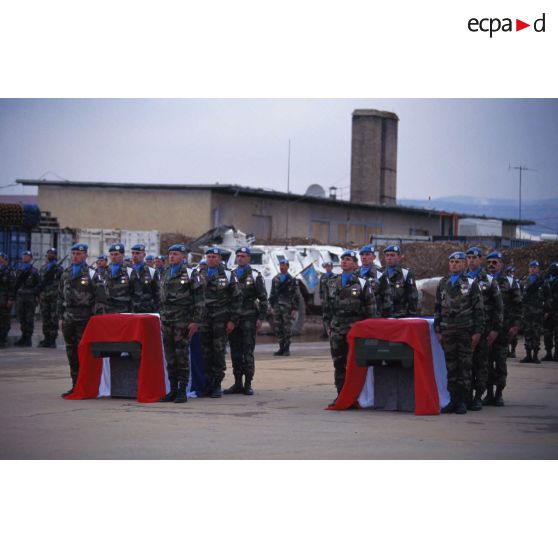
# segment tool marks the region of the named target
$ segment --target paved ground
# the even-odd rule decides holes
[[[505,393],[506,406],[464,415],[417,417],[411,414],[367,410],[338,412],[325,411],[324,407],[333,398],[332,369],[327,343],[322,342],[293,343],[291,358],[272,357],[275,345],[259,344],[257,348],[257,373],[254,396],[226,396],[220,399],[189,400],[187,404],[139,404],[132,400],[108,399],[65,401],[58,395],[70,385],[64,349],[12,348],[0,351],[0,388],[2,395],[0,406],[0,459],[448,459],[558,459],[558,362],[522,366],[515,360],[509,361],[509,387]],[[229,372],[223,385],[231,384]]]

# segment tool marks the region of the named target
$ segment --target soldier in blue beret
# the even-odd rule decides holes
[[[58,285],[63,270],[57,261],[57,251],[55,247],[47,249],[45,257],[45,263],[40,270],[39,301],[42,320],[42,326],[44,338],[39,343],[38,347],[51,348],[56,348],[56,340],[58,333],[58,326],[59,318],[57,314]]]
[[[159,275],[156,270],[145,263],[145,245],[141,244],[136,244],[131,248],[132,260],[132,266],[138,277],[141,288],[141,295],[134,309],[135,313],[155,313],[159,311]]]
[[[391,288],[387,275],[383,271],[378,269],[374,264],[375,256],[374,246],[369,244],[360,248],[359,253],[362,265],[354,272],[360,277],[369,281],[376,303],[379,317],[387,318],[392,316],[393,309],[393,304]]]
[[[385,262],[385,273],[390,284],[392,294],[393,308],[392,317],[398,318],[407,317],[414,317],[418,315],[418,304],[419,300],[418,293],[414,276],[410,270],[401,266],[402,259],[401,248],[397,245],[392,244],[386,247],[383,251]]]
[[[155,269],[155,257],[152,255],[146,255],[144,260],[147,265],[152,268]]]
[[[27,250],[21,253],[22,264],[16,271],[15,290],[17,313],[21,328],[22,335],[19,340],[15,342],[15,346],[28,347],[32,346],[32,336],[34,329],[34,317],[39,295],[40,281],[40,275],[38,270],[32,263],[33,258],[31,252]]]
[[[165,256],[161,255],[159,255],[155,257],[155,266],[160,276],[164,270],[165,266]]]
[[[97,257],[96,262],[96,271],[99,277],[103,280],[105,279],[107,271],[108,263],[108,258],[106,255],[102,254]]]
[[[504,406],[502,394],[507,382],[507,366],[508,346],[517,335],[520,324],[522,311],[521,289],[517,281],[505,275],[502,253],[498,251],[493,251],[487,255],[487,271],[495,278],[502,296],[504,309],[503,326],[490,348],[487,393],[486,397],[482,400],[483,405]]]
[[[519,361],[522,363],[529,363],[540,364],[538,353],[540,349],[540,338],[543,330],[544,310],[544,278],[540,271],[540,265],[538,260],[533,260],[529,262],[528,275],[520,281],[520,285],[522,293],[522,305],[521,328],[524,336],[525,344],[526,356]]]
[[[544,307],[544,342],[546,354],[542,359],[544,361],[558,361],[558,262],[552,262],[545,272],[544,289],[544,296],[545,300]],[[552,352],[554,346],[554,357]]]
[[[15,296],[14,287],[15,289],[15,275],[13,271],[10,267],[8,258],[5,253],[0,252],[0,348],[5,348],[7,344],[7,338],[11,326],[10,319],[11,308],[14,302]]]

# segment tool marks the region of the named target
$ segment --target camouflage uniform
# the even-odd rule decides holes
[[[142,295],[142,291],[139,279],[134,269],[125,266],[120,264],[114,276],[112,274],[111,264],[107,269],[104,279],[98,283],[99,289],[98,298],[103,304],[105,313],[125,313],[134,312],[138,306]]]
[[[334,368],[334,381],[338,394],[344,385],[348,352],[347,334],[354,323],[361,320],[377,317],[376,301],[369,282],[352,274],[343,287],[342,280],[342,274],[331,277],[327,284],[327,294],[325,303],[323,307],[323,319],[330,334],[330,347]]]
[[[227,270],[224,264],[220,263],[212,277],[208,277],[208,269],[201,270],[205,291],[206,313],[200,329],[200,339],[202,347],[206,385],[206,392],[219,390],[226,371],[225,352],[227,339],[226,328],[227,322],[232,321],[236,327],[239,321],[241,294],[239,287],[231,271]]]
[[[468,397],[471,385],[473,351],[472,346],[472,336],[483,331],[485,321],[482,298],[478,283],[462,273],[453,285],[450,276],[442,278],[438,286],[436,294],[434,326],[436,332],[442,334],[442,345],[445,355],[447,371],[447,388],[453,400],[465,401]]]
[[[320,300],[322,307],[322,311],[325,303],[327,288],[327,281],[334,275],[333,272],[324,272],[320,275],[319,286],[319,292]],[[322,332],[322,338],[328,338],[326,327],[324,322]]]
[[[520,283],[521,290],[523,294],[522,299],[522,306],[521,327],[525,341],[525,349],[529,352],[533,351],[538,352],[540,348],[540,339],[543,327],[544,305],[544,298],[543,287],[544,283],[542,275],[533,276],[527,275]],[[535,277],[534,281],[530,281],[530,277]]]
[[[239,277],[238,268],[232,271],[241,292],[241,304],[240,317],[237,325],[229,336],[233,373],[236,381],[241,381],[242,376],[245,375],[245,384],[250,385],[254,376],[255,369],[254,358],[254,352],[256,341],[256,320],[265,320],[268,308],[267,294],[264,281],[261,274],[247,265],[243,274]]]
[[[74,276],[72,264],[63,271],[59,282],[58,295],[58,304],[57,313],[63,321],[62,333],[65,341],[67,356],[70,368],[70,373],[73,386],[75,386],[79,371],[78,347],[90,317],[94,314],[99,280],[96,276],[95,271],[88,266],[86,262],[83,262]]]
[[[18,269],[16,273],[16,280],[15,285],[17,312],[21,327],[22,336],[21,341],[27,341],[30,345],[34,327],[34,317],[38,299],[39,292],[40,278],[39,271],[32,265],[28,270]]]
[[[40,271],[40,283],[39,287],[43,334],[44,335],[43,346],[49,347],[54,347],[58,332],[58,316],[57,312],[58,300],[58,291],[59,283],[63,270],[56,261],[54,261],[43,266]]]
[[[391,317],[393,313],[393,302],[391,286],[386,273],[378,269],[375,265],[371,265],[369,269],[366,272],[362,266],[355,272],[357,276],[368,280],[376,301],[379,316],[383,318]]]
[[[488,370],[489,348],[487,340],[487,336],[491,330],[500,333],[503,325],[503,302],[497,281],[483,269],[481,269],[473,278],[477,283],[482,296],[484,313],[484,322],[480,340],[475,349],[473,354],[472,369],[472,387],[480,396],[486,389],[488,374]]]
[[[7,265],[3,266],[0,266],[0,347],[5,346],[10,328],[10,310],[8,306],[9,301],[13,302],[15,295],[14,289],[15,283],[15,275],[12,269]]]
[[[554,359],[558,361],[558,277],[548,274],[543,284],[544,302],[544,313],[547,317],[544,321],[544,342],[547,355],[551,355],[554,344]],[[545,356],[545,360],[548,360]]]
[[[398,266],[394,266],[390,276],[388,267],[384,272],[388,280],[391,287],[393,306],[393,312],[391,317],[397,318],[418,316],[418,292],[413,274],[410,270]]]
[[[519,285],[515,279],[501,273],[496,278],[502,297],[504,309],[504,313],[503,326],[489,350],[488,383],[489,387],[494,385],[501,390],[506,386],[507,370],[507,366],[506,362],[508,351],[508,332],[511,327],[519,327],[521,318],[521,293]]]
[[[160,290],[160,278],[157,270],[145,264],[138,268],[134,268],[138,277],[141,290],[141,295],[138,303],[134,308],[134,312],[139,313],[155,313],[159,311],[160,301],[159,302]]]
[[[292,312],[298,310],[301,295],[299,289],[297,280],[288,273],[285,273],[286,277],[282,283],[280,279],[281,274],[277,274],[273,279],[269,299],[269,303],[273,313],[273,321],[275,334],[279,341],[282,350],[288,351],[291,341],[293,317],[292,319]]]
[[[202,323],[205,306],[202,280],[197,272],[189,268],[184,262],[179,269],[173,274],[170,266],[163,271],[160,280],[160,311],[165,355],[171,386],[171,390],[175,391],[179,382],[187,386],[190,373],[189,350],[189,325],[193,323]]]

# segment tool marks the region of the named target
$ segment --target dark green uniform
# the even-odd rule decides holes
[[[95,312],[96,304],[96,295],[98,291],[98,279],[94,271],[84,261],[74,274],[72,264],[63,272],[59,281],[57,313],[63,321],[62,333],[65,341],[67,357],[70,367],[70,373],[73,387],[77,381],[79,370],[78,346],[88,322],[91,317]]]
[[[59,319],[57,311],[58,301],[58,291],[59,283],[63,270],[56,261],[52,261],[42,267],[40,271],[40,284],[39,288],[40,298],[40,307],[44,339],[41,346],[48,347],[56,347],[56,340],[58,332],[58,321]]]
[[[544,296],[543,289],[544,281],[541,273],[534,275],[529,275],[522,279],[520,283],[522,294],[522,306],[521,327],[525,341],[525,348],[528,353],[532,351],[536,353],[540,350],[540,340],[543,327],[544,305]]]
[[[472,336],[483,331],[485,322],[482,298],[477,282],[466,275],[461,273],[453,285],[450,276],[442,278],[438,286],[436,294],[434,326],[436,332],[442,334],[442,345],[445,355],[447,371],[447,387],[453,402],[454,400],[467,401],[471,387],[472,363],[473,352],[472,347]]]
[[[99,291],[98,298],[104,304],[104,313],[127,313],[134,312],[138,306],[142,295],[142,291],[138,277],[134,269],[120,264],[113,275],[111,264],[108,267],[103,280],[99,284]]]
[[[189,326],[193,323],[201,323],[204,317],[205,305],[203,286],[201,279],[197,271],[190,269],[184,262],[174,274],[170,266],[165,269],[160,278],[160,311],[165,355],[172,392],[176,392],[179,381],[187,386],[190,373],[189,348]]]
[[[508,334],[510,328],[515,327],[519,327],[521,318],[521,292],[518,282],[513,278],[500,273],[494,276],[497,282],[502,296],[504,311],[503,327],[499,332],[498,336],[490,348],[489,353],[488,382],[489,387],[495,385],[497,389],[503,390],[506,385],[507,374]]]
[[[395,318],[410,317],[414,317],[418,315],[418,292],[413,274],[410,270],[395,265],[393,268],[386,268],[385,273],[389,282],[391,287],[393,306],[393,312],[391,316]]]
[[[8,304],[13,302],[15,297],[15,293],[14,289],[15,285],[15,275],[12,269],[8,265],[0,266],[0,348],[6,347],[8,333],[10,329],[10,309]]]
[[[142,264],[141,267],[133,267],[138,277],[141,290],[141,294],[139,300],[134,308],[134,312],[139,313],[155,313],[159,311],[160,304],[159,299],[160,295],[159,290],[159,284],[160,280],[158,272],[154,268],[150,268],[147,264]]]
[[[27,346],[31,346],[31,340],[34,329],[34,319],[39,293],[40,278],[39,271],[32,265],[26,269],[18,269],[16,273],[15,289],[16,295],[17,314],[20,322],[22,337],[16,344],[23,344]]]
[[[217,271],[210,276],[209,267],[201,272],[205,289],[206,312],[200,331],[200,339],[202,347],[204,367],[204,372],[206,383],[206,391],[218,395],[226,371],[225,352],[227,338],[226,329],[227,322],[232,321],[236,327],[239,321],[241,294],[239,287],[231,271],[226,269],[222,263],[217,266]]]
[[[334,370],[334,381],[338,394],[344,385],[348,352],[347,334],[354,323],[360,320],[377,317],[376,301],[369,282],[352,274],[348,278],[343,286],[343,277],[341,273],[330,278],[327,284],[327,294],[325,303],[323,307],[323,319],[330,334],[330,347]]]
[[[229,336],[229,340],[231,351],[231,357],[235,382],[242,382],[242,376],[245,376],[245,385],[251,385],[255,371],[254,352],[256,341],[256,321],[266,319],[268,307],[267,295],[264,280],[261,274],[247,265],[243,273],[239,273],[239,267],[232,271],[241,292],[241,307],[238,324]]]
[[[500,333],[503,325],[503,300],[497,282],[491,274],[481,268],[477,274],[468,273],[469,277],[473,278],[477,283],[483,299],[484,321],[480,340],[475,349],[473,354],[472,369],[472,389],[478,392],[480,397],[486,389],[488,377],[488,370],[489,348],[487,340],[487,336],[491,330]]]
[[[360,277],[368,280],[376,301],[379,316],[383,318],[388,318],[392,316],[393,312],[393,302],[391,285],[385,272],[373,265],[366,269],[361,266],[355,273]]]
[[[288,353],[291,341],[293,317],[292,312],[298,310],[301,295],[299,289],[297,280],[286,272],[284,281],[281,281],[281,274],[277,274],[273,279],[269,299],[269,303],[273,313],[273,321],[275,334],[279,341],[281,351]]]
[[[544,301],[544,313],[546,317],[544,320],[544,344],[547,355],[544,360],[549,360],[552,355],[552,349],[554,344],[554,360],[558,360],[558,275],[553,275],[549,273],[546,277],[543,285]]]

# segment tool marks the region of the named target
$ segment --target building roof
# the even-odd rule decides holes
[[[322,198],[261,188],[256,188],[230,184],[205,184],[129,183],[86,181],[17,179],[15,183],[44,187],[70,187],[137,190],[206,191],[212,191],[237,197],[242,196],[254,196],[289,201],[304,201],[308,203],[332,205],[356,209],[368,209],[381,210],[389,213],[393,212],[429,216],[435,215],[444,216],[474,217],[484,219],[498,219],[509,225],[530,225],[535,224],[533,221],[501,218],[461,214],[454,212],[397,205],[384,205],[368,203],[359,203],[331,198]]]

